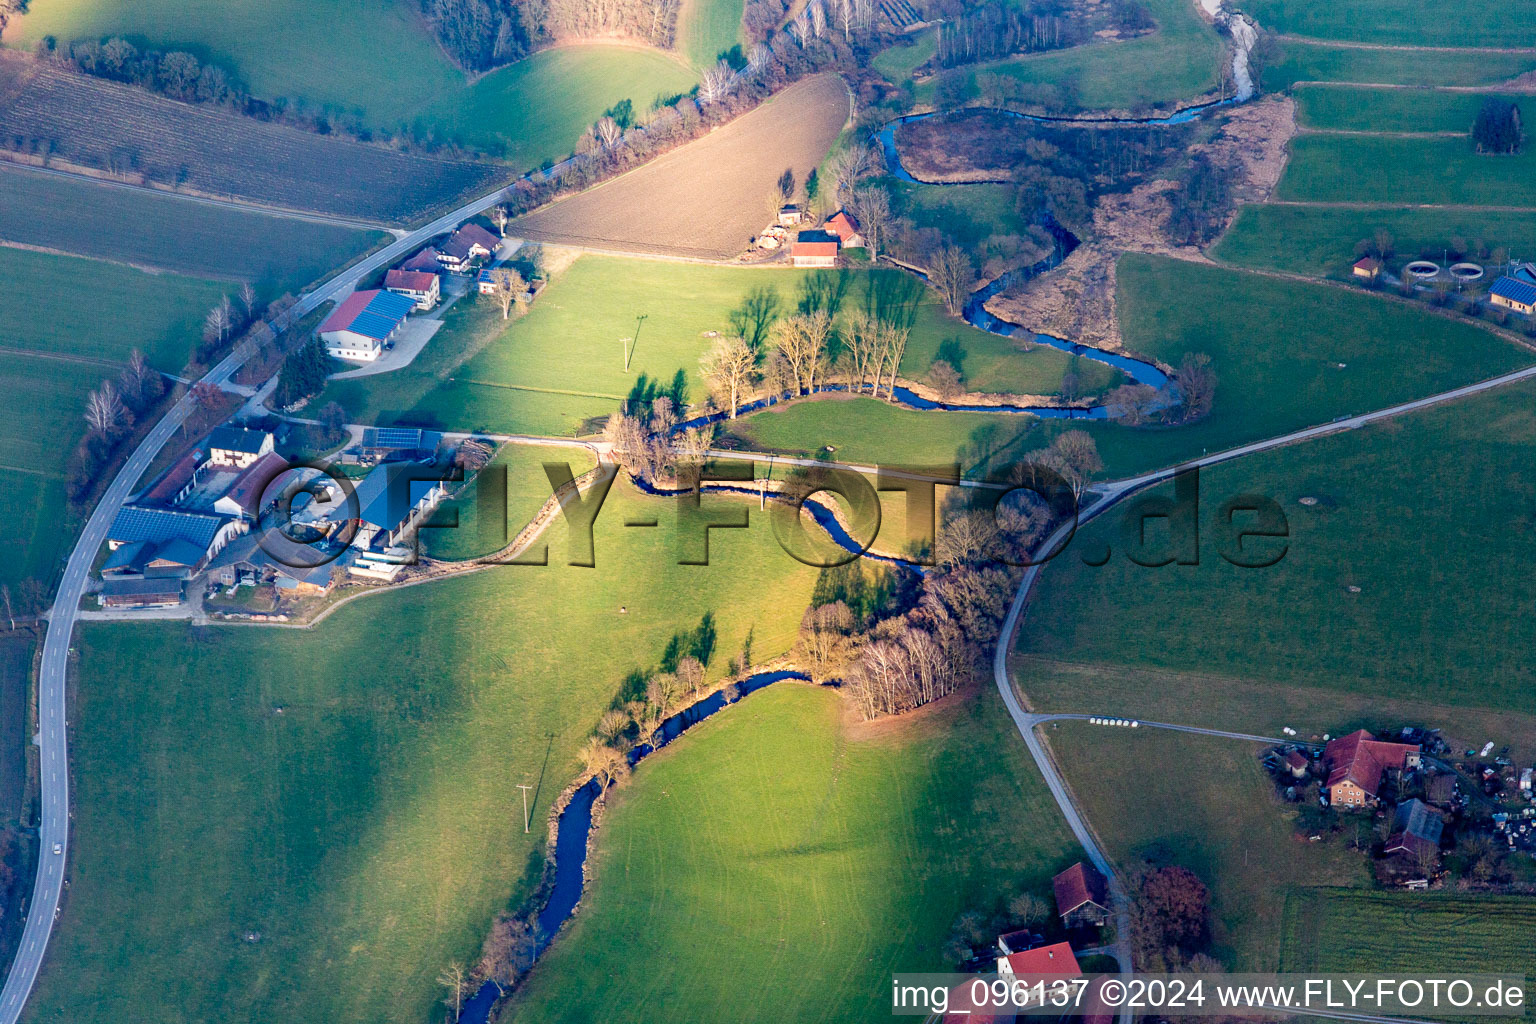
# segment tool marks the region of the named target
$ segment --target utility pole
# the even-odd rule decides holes
[[[623,356],[623,365],[626,372],[629,370],[632,352],[631,345],[634,339],[628,336],[621,338],[621,349]]]
[[[527,784],[519,784],[518,787],[522,792],[525,816],[525,834],[529,833],[530,827],[530,821],[528,803],[528,790],[533,787]]]

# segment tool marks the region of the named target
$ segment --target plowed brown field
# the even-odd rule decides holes
[[[849,116],[849,94],[839,77],[827,73],[796,83],[766,104],[707,135],[611,181],[555,203],[514,221],[507,233],[534,239],[612,250],[706,258],[725,258],[742,251],[753,236],[769,223],[777,207],[776,181],[786,167],[792,167],[799,182],[823,160]]]

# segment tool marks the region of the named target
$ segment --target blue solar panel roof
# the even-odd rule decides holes
[[[127,543],[143,541],[159,544],[179,537],[199,546],[206,551],[224,522],[221,518],[205,514],[138,506],[124,506],[118,511],[108,535],[111,540]]]
[[[409,297],[381,290],[356,316],[348,329],[360,334],[380,340],[387,338],[408,316],[415,305],[415,300]]]
[[[1491,294],[1524,304],[1531,304],[1536,303],[1536,286],[1512,277],[1502,277],[1492,287]]]

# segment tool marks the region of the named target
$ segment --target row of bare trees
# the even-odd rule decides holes
[[[734,420],[741,406],[761,389],[772,397],[805,395],[829,384],[843,384],[853,392],[891,399],[909,336],[909,328],[858,310],[836,326],[828,313],[819,310],[787,316],[772,323],[767,338],[773,345],[754,345],[741,335],[720,339],[701,362],[704,377],[718,406]]]
[[[128,363],[116,377],[106,379],[87,395],[83,415],[89,430],[71,456],[66,472],[66,489],[71,500],[78,501],[86,497],[118,446],[142,414],[154,406],[165,392],[165,383],[160,373],[151,366],[142,351],[136,349],[131,352]]]

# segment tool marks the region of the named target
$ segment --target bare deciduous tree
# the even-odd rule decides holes
[[[128,425],[130,415],[119,394],[115,385],[108,380],[88,395],[84,417],[93,431],[103,437],[110,437]]]
[[[698,98],[702,104],[711,104],[719,102],[727,96],[731,88],[734,78],[733,72],[724,61],[718,63],[703,75],[698,88]]]
[[[790,370],[796,395],[813,391],[826,359],[826,348],[831,329],[830,317],[823,310],[788,317],[775,324],[773,331],[777,344],[777,350],[783,357]]]
[[[753,384],[756,374],[756,356],[741,338],[725,338],[719,340],[701,364],[706,382],[717,397],[723,399],[730,418],[735,420],[742,396]]]
[[[490,294],[500,307],[504,320],[509,319],[512,308],[516,307],[520,314],[527,309],[525,297],[528,287],[521,274],[512,267],[503,264],[491,268],[488,272],[491,286]]]
[[[947,403],[953,401],[963,390],[961,378],[959,374],[951,364],[943,360],[937,360],[930,367],[928,377],[941,401]]]
[[[929,281],[939,293],[947,311],[952,315],[959,316],[963,311],[973,277],[972,263],[965,252],[953,245],[946,244],[938,249],[929,262]]]
[[[885,190],[877,186],[855,189],[849,206],[863,233],[871,261],[877,260],[880,252],[880,242],[891,217],[889,197]]]
[[[462,963],[452,962],[440,972],[437,979],[438,983],[447,990],[443,1000],[444,1004],[453,1008],[455,1022],[461,1017],[463,999],[468,983],[468,976]]]
[[[605,788],[611,784],[622,781],[629,776],[629,765],[627,759],[623,753],[604,743],[596,737],[592,737],[580,750],[578,755],[584,766],[586,772],[598,779],[599,785]]]

